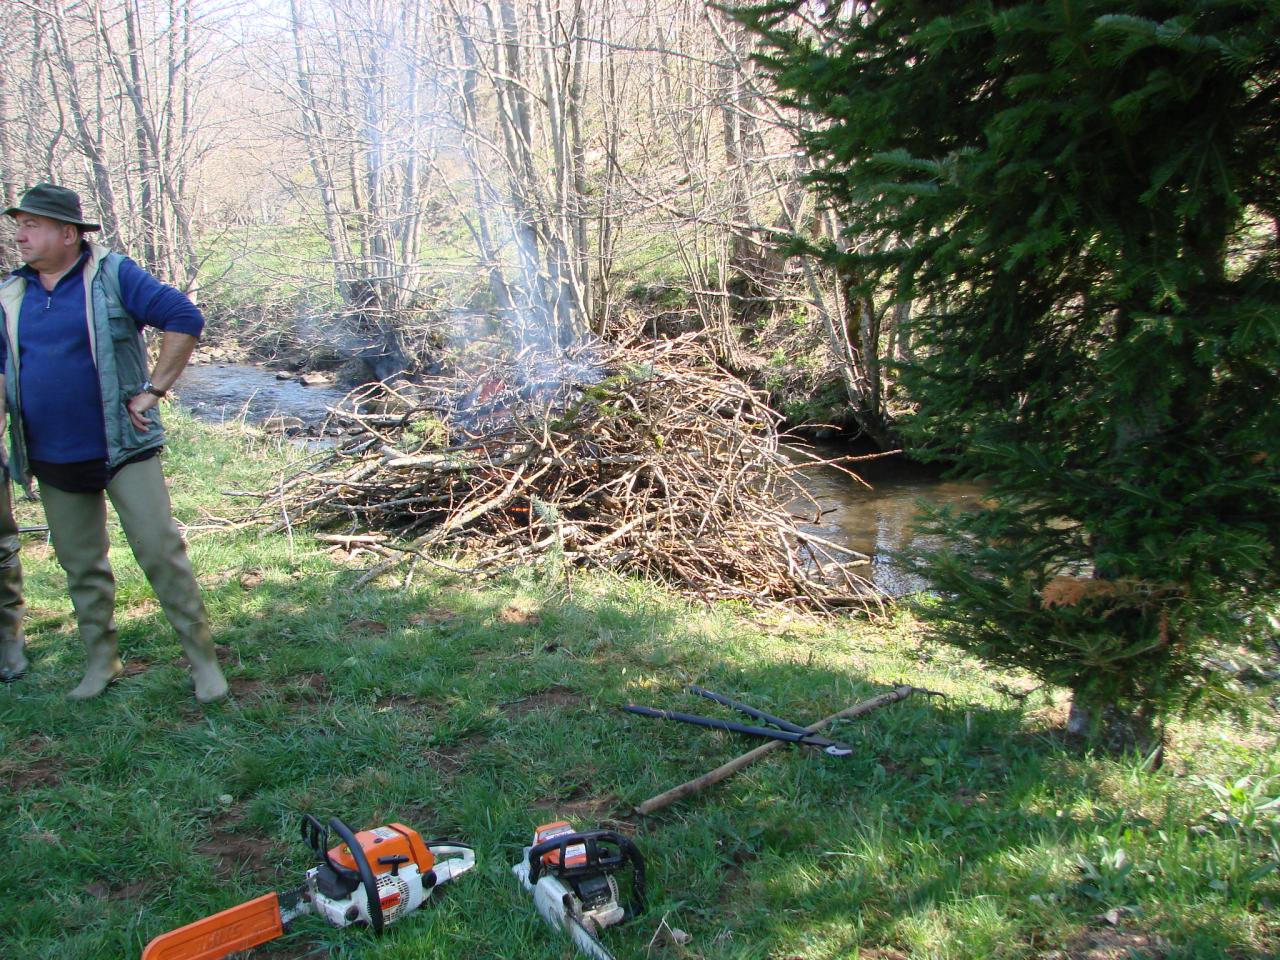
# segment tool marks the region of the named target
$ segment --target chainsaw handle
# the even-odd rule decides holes
[[[377,883],[365,852],[359,845],[352,830],[336,816],[330,819],[329,825],[349,849],[356,864],[359,878],[365,890],[371,925],[376,936],[380,936],[383,930],[384,920],[377,887]],[[338,867],[329,859],[331,866]],[[338,868],[349,874],[349,870]]]
[[[644,911],[645,883],[645,862],[638,849],[630,839],[613,831],[600,830],[559,835],[528,848],[529,884],[536,884],[544,869],[543,857],[552,852],[560,852],[560,866],[552,865],[547,868],[560,877],[570,877],[602,871],[614,872],[630,861],[632,867],[632,903],[627,909],[624,920],[630,920]],[[565,867],[566,848],[574,844],[583,844],[586,851],[586,863],[577,867]],[[616,853],[610,853],[600,845],[616,847]]]
[[[619,835],[621,842],[620,849],[624,858],[630,860],[632,864],[632,889],[631,904],[627,907],[623,918],[623,922],[634,918],[644,912],[645,908],[646,882],[646,873],[644,860],[638,849],[630,839]]]
[[[310,814],[304,814],[301,821],[300,828],[301,838],[320,862],[327,863],[332,869],[341,874],[349,871],[329,860],[328,855],[328,829]]]
[[[311,814],[304,814],[300,829],[302,838],[319,862],[325,865],[339,878],[353,889],[363,881],[358,870],[346,867],[334,861],[329,853],[330,840],[329,829]]]

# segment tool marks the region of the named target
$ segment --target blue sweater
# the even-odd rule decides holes
[[[54,463],[73,463],[107,458],[106,433],[98,378],[92,355],[86,315],[83,270],[88,258],[87,248],[77,263],[49,292],[44,289],[35,270],[27,266],[15,271],[27,281],[20,317],[21,333],[19,351],[22,415],[29,459]],[[127,257],[120,265],[119,282],[122,304],[139,325],[198,336],[204,327],[203,315],[182,292],[159,281]],[[0,372],[4,369],[7,352],[6,340],[0,336]]]

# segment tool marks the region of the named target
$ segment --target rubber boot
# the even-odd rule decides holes
[[[23,580],[19,554],[19,539],[12,513],[8,477],[0,477],[0,682],[8,683],[18,679],[26,673],[29,664],[25,654],[25,640],[23,626],[24,603],[22,590]]]
[[[20,624],[16,635],[6,632],[4,639],[0,640],[0,683],[10,683],[20,679],[25,675],[29,667],[29,663],[25,655],[25,639]]]
[[[189,662],[197,701],[208,704],[228,696],[229,687],[217,661],[207,614],[181,535],[172,517],[168,492],[158,457],[122,467],[107,489],[135,558],[146,576],[169,622],[177,634]]]
[[[69,699],[79,701],[91,699],[103,693],[110,684],[120,679],[124,673],[123,666],[119,658],[116,626],[112,618],[105,628],[81,623],[80,632],[86,651],[86,671],[79,685],[67,694]]]
[[[201,703],[212,703],[226,698],[229,693],[229,686],[216,659],[216,650],[207,622],[201,622],[184,632],[181,638],[182,646],[190,664],[190,671],[194,686],[196,700]]]
[[[40,490],[56,556],[67,577],[68,588],[87,662],[83,680],[68,695],[71,700],[86,700],[100,695],[108,685],[123,676],[123,668],[118,655],[117,629],[114,620],[115,579],[108,558],[109,542],[107,533],[105,499],[102,495],[68,493],[41,483]]]

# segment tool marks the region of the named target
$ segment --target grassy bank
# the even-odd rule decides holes
[[[569,591],[558,570],[523,569],[490,583],[420,564],[410,584],[386,580],[356,594],[348,588],[366,561],[337,555],[306,535],[223,529],[209,519],[239,509],[227,490],[267,487],[283,452],[233,428],[212,430],[178,418],[167,467],[235,693],[232,702],[201,710],[189,694],[179,648],[122,542],[114,552],[120,587],[117,609],[129,676],[96,701],[76,706],[64,699],[83,663],[60,572],[39,536],[24,537],[33,673],[0,694],[0,957],[36,958],[136,957],[152,935],[268,891],[295,886],[311,863],[296,837],[299,814],[340,815],[358,829],[395,820],[476,845],[480,865],[380,939],[306,918],[260,957],[558,959],[572,954],[538,919],[509,872],[534,824],[560,816],[632,831],[649,862],[649,912],[606,938],[620,958],[1216,958],[1266,957],[1280,952],[1280,822],[1276,716],[1175,726],[1169,764],[1160,774],[1081,754],[1057,735],[1062,702],[1019,677],[989,673],[951,649],[921,643],[911,623],[822,625],[734,608],[692,606],[645,584],[575,576]],[[633,717],[615,709],[624,702],[716,713],[680,690],[691,681],[806,723],[904,681],[942,692],[945,698],[914,698],[834,731],[857,748],[850,759],[787,750],[646,821],[629,812],[636,803],[752,747],[733,735]],[[651,941],[662,919],[693,936],[687,947]],[[38,504],[21,504],[22,523],[41,523]]]

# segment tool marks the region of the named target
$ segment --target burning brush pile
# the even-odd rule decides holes
[[[798,467],[779,446],[778,417],[753,390],[714,368],[688,339],[630,347],[587,347],[569,351],[552,366],[512,360],[467,378],[432,380],[411,400],[378,383],[356,390],[331,416],[344,437],[335,448],[283,484],[263,506],[285,521],[347,531],[325,538],[365,548],[385,558],[361,579],[364,584],[414,557],[443,558],[481,575],[540,558],[562,557],[565,567],[591,566],[650,577],[704,598],[764,599],[818,609],[879,604],[877,590],[856,573],[868,560],[803,529],[819,509],[794,478]]]

